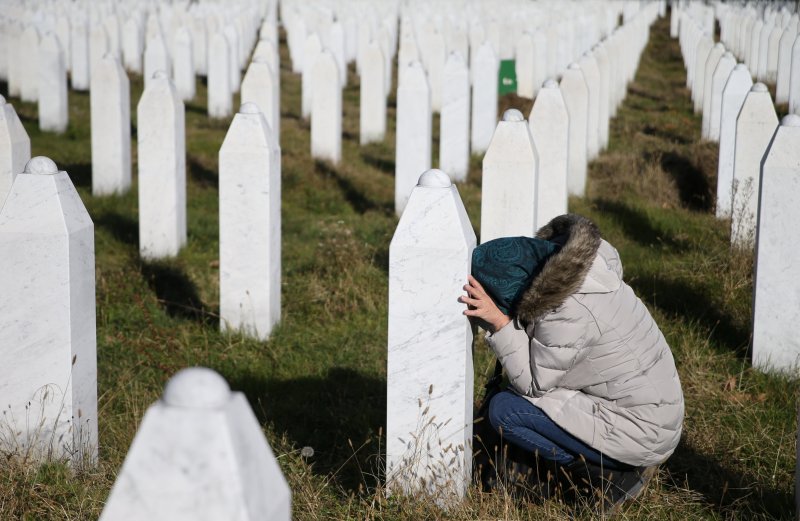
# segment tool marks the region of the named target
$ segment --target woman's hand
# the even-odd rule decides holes
[[[460,301],[468,305],[468,309],[463,312],[464,315],[481,319],[487,323],[492,328],[490,332],[493,333],[499,330],[511,321],[510,317],[502,313],[478,281],[470,275],[468,275],[468,284],[462,288],[467,292],[467,296],[461,296]]]

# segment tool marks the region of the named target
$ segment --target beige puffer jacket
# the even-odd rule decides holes
[[[682,390],[672,354],[662,334],[643,303],[622,279],[622,266],[617,251],[600,237],[599,229],[586,218],[569,214],[556,218],[538,232],[537,237],[561,244],[561,249],[547,260],[542,270],[522,296],[516,307],[515,320],[486,339],[502,364],[514,390],[531,401],[569,433],[608,456],[634,466],[649,466],[663,462],[673,453],[680,439],[684,410]]]

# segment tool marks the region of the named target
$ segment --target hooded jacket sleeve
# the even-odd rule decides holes
[[[551,389],[561,387],[564,376],[580,357],[580,353],[594,330],[594,321],[589,312],[582,305],[573,301],[538,320],[535,326],[526,331],[513,321],[492,335],[487,336],[487,342],[503,365],[512,386],[519,394],[538,398]]]
[[[518,325],[516,321],[512,320],[502,328],[493,334],[487,334],[486,339],[488,344],[503,367],[514,390],[523,395],[532,396],[532,378],[529,347],[530,339],[525,330]]]

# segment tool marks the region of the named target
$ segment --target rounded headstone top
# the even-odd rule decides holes
[[[36,156],[29,160],[26,165],[24,172],[28,174],[45,175],[53,175],[58,173],[58,168],[55,162],[49,158],[44,156]]]
[[[524,121],[524,117],[522,113],[518,110],[512,108],[505,111],[503,115],[502,120],[508,122],[520,122]]]
[[[166,385],[161,399],[168,405],[177,407],[194,408],[217,408],[223,406],[229,401],[231,394],[230,387],[223,377],[213,370],[202,367],[183,368],[171,378]]]
[[[551,78],[549,79],[548,79],[543,83],[542,88],[558,88],[559,86],[557,81]]]
[[[734,55],[730,51],[726,51],[723,56],[724,59],[735,59]]]
[[[568,69],[573,70],[579,70],[580,68],[579,64],[574,62],[569,64]]]
[[[768,92],[768,88],[767,87],[764,83],[758,82],[753,85],[751,89],[751,92]]]
[[[261,112],[259,108],[256,103],[250,102],[246,102],[241,105],[239,112],[243,114],[257,114]]]
[[[743,70],[748,70],[747,65],[743,63],[739,63],[735,66],[734,70],[740,71]]]
[[[0,105],[4,105],[6,102],[5,98],[1,95],[0,96]]]
[[[167,72],[163,70],[158,70],[154,72],[153,77],[155,79],[167,79],[168,77]]]
[[[788,114],[782,118],[781,122],[781,126],[794,127],[800,127],[800,116],[793,114]]]
[[[450,178],[446,173],[438,169],[429,169],[420,176],[417,186],[435,188],[446,188],[452,185]]]
[[[724,50],[725,48],[724,44],[720,42],[717,42],[714,47],[714,48]]]

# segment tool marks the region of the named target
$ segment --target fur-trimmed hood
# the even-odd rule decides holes
[[[530,286],[525,290],[516,307],[516,315],[523,324],[531,324],[538,318],[563,304],[569,296],[581,290],[589,272],[595,262],[598,250],[603,242],[598,227],[590,220],[577,214],[565,214],[555,218],[537,232],[536,237],[554,242],[560,246],[560,250],[547,259],[540,273],[531,282]]]

